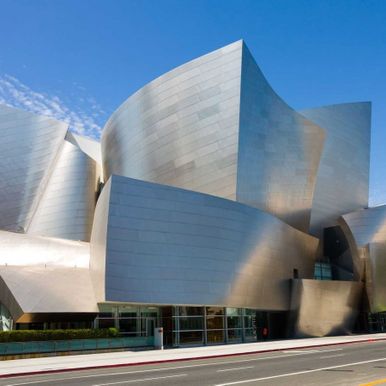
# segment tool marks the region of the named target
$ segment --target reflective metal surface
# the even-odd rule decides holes
[[[187,63],[157,78],[128,98],[111,117],[105,126],[101,144],[67,131],[67,124],[0,105],[0,301],[17,322],[46,321],[53,315],[97,312],[99,302],[119,302],[159,305],[189,305],[246,308],[264,311],[293,311],[296,336],[319,336],[347,332],[352,328],[365,280],[371,311],[386,311],[386,206],[344,214],[367,206],[368,192],[370,129],[370,103],[339,104],[296,113],[272,90],[244,43],[238,41]],[[329,252],[342,274],[356,281],[313,281],[315,255],[320,259],[325,245],[308,233],[321,237],[324,226],[330,229]],[[106,182],[95,207],[102,180]],[[340,250],[334,243],[343,241]]]
[[[92,287],[88,269],[71,267],[73,268],[35,266],[19,267],[9,266],[0,268],[0,274],[1,278],[0,287],[1,301],[8,309],[16,323],[23,314],[30,313],[86,313],[97,312],[98,310]]]
[[[325,129],[326,133],[326,139],[318,172],[312,208],[310,229],[313,234],[320,236],[324,227],[336,225],[338,217],[343,214],[368,206],[369,184],[370,139],[371,121],[371,103],[366,102],[362,103],[350,103],[327,106],[301,111],[303,115]]]
[[[0,231],[0,302],[6,306],[15,321],[27,313],[56,313],[96,312],[97,307],[88,267],[89,263],[89,244],[80,242]]]
[[[0,231],[0,266],[8,266],[49,265],[69,267],[78,267],[87,268],[89,265],[89,244],[84,242],[60,239],[51,238],[40,236],[20,234],[12,232]]]
[[[289,107],[272,89],[264,77],[246,46],[244,46],[242,58],[240,113],[237,179],[237,201],[253,206],[273,214],[289,224],[304,231],[308,231],[315,182],[324,140],[324,130],[313,122],[309,121]]]
[[[67,132],[65,139],[69,142],[76,146],[84,153],[94,160],[100,168],[102,166],[102,162],[101,147],[100,143],[93,139],[82,136],[71,132]]]
[[[22,232],[26,230],[38,203],[41,194],[51,173],[51,166],[54,162],[62,144],[67,130],[67,124],[44,116],[39,116],[0,104],[0,214],[0,229]]]
[[[293,336],[298,337],[321,336],[346,334],[351,332],[355,322],[358,313],[362,290],[362,283],[358,282],[350,281],[310,280],[292,280],[291,310],[294,315],[295,330]]]
[[[225,305],[229,307],[248,307],[267,310],[288,310],[290,298],[290,281],[296,269],[300,278],[313,278],[314,256],[319,240],[295,229],[269,214],[236,202],[185,190],[131,179],[119,176],[114,176],[105,187],[98,201],[95,220],[91,243],[98,244],[91,247],[91,268],[99,279],[94,282],[103,288],[98,291],[98,301],[130,302],[160,304],[188,304]]]
[[[371,312],[379,312],[386,311],[386,282],[385,278],[386,272],[386,205],[360,210],[343,215],[341,219],[342,228],[345,232],[349,241],[353,256],[355,260],[354,262],[359,271],[358,275],[362,280],[366,281],[366,290]]]
[[[110,201],[111,177],[105,185],[98,200],[95,211],[90,243],[90,265],[89,263],[91,277],[95,295],[98,302],[105,301],[105,278],[106,256],[106,240],[108,233],[109,210]]]
[[[272,213],[297,228],[307,232],[315,180],[324,139],[324,130],[303,117],[285,104],[270,87],[243,42],[239,41],[188,63],[169,72],[145,86],[127,100],[112,116],[104,128],[102,142],[105,178],[115,174],[184,188],[239,201]]]
[[[243,43],[239,41],[187,63],[165,74],[151,82],[127,99],[111,117],[104,128],[101,139],[105,179],[114,174],[185,188],[232,199],[236,198],[236,180],[241,72]]]
[[[28,228],[28,233],[77,240],[89,241],[91,231],[96,200],[96,195],[98,176],[98,172],[96,162],[71,143],[65,140],[62,148],[41,198],[36,211]]]

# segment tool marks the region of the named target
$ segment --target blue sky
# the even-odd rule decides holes
[[[0,0],[0,102],[69,120],[74,131],[97,137],[110,114],[132,93],[157,76],[189,60],[237,40],[244,39],[271,85],[293,108],[298,109],[343,102],[372,101],[373,105],[370,197],[372,205],[386,202],[386,1],[382,0],[323,0],[124,0],[47,0]]]

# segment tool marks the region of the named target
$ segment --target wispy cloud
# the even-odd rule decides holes
[[[106,117],[106,113],[97,102],[95,99],[87,95],[84,88],[75,84],[78,94],[76,100],[79,105],[70,107],[58,96],[35,91],[13,76],[7,75],[0,75],[0,103],[19,108],[38,114],[49,116],[68,123],[72,132],[98,139],[101,132],[101,125]]]

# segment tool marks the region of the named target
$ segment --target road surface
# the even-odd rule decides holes
[[[194,360],[151,365],[131,366],[91,370],[74,371],[51,374],[6,378],[0,379],[0,385],[17,386],[27,385],[59,386],[122,386],[126,385],[161,386],[191,386],[272,385],[284,385],[288,386],[309,385],[375,385],[386,384],[386,342],[382,341],[369,342],[325,347],[318,347],[310,349],[286,350],[270,353],[265,353],[199,360]],[[79,361],[83,360],[80,354]]]

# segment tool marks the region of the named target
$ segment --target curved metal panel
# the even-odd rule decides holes
[[[101,146],[99,142],[91,138],[85,137],[68,131],[65,139],[69,142],[78,147],[84,153],[94,160],[101,168],[102,164]]]
[[[71,143],[64,141],[63,147],[51,174],[44,192],[41,197],[39,204],[28,229],[28,233],[76,240],[89,241],[91,232],[93,217],[96,201],[96,192],[98,176],[96,162]]]
[[[87,268],[89,265],[90,249],[89,243],[77,241],[51,238],[41,236],[29,235],[4,231],[0,231],[0,266],[19,266],[36,265],[40,266],[49,265],[68,267],[78,267]]]
[[[371,103],[366,102],[362,103],[350,103],[327,106],[301,111],[304,116],[326,129],[326,139],[318,174],[312,207],[310,231],[319,237],[324,227],[336,225],[338,217],[343,214],[363,208],[368,207],[369,183],[370,148],[371,112]]]
[[[244,46],[242,60],[240,114],[239,143],[237,177],[237,201],[253,206],[273,214],[289,224],[303,231],[308,231],[315,182],[324,141],[324,131],[321,127],[306,119],[291,108],[272,90],[253,58],[248,49]]]
[[[94,294],[88,269],[84,268],[53,267],[35,266],[10,266],[6,267],[0,267],[0,288],[5,285],[9,290],[0,293],[0,300],[10,311],[13,318],[16,322],[21,316],[20,311],[21,309],[23,314],[30,313],[87,313],[98,312],[98,309]],[[7,292],[12,294],[12,297],[6,296]]]
[[[91,240],[105,245],[105,252],[101,254],[99,246],[94,254],[91,246],[91,267],[96,266],[96,274],[104,267],[104,281],[98,284],[105,287],[105,301],[113,301],[166,304],[200,304],[258,308],[266,310],[289,310],[290,281],[296,268],[300,277],[311,278],[313,274],[314,258],[318,240],[286,224],[272,215],[236,202],[185,190],[131,179],[119,176],[112,176],[110,189],[107,185],[98,201],[95,222],[105,223],[106,207],[108,207],[107,229],[92,235]]]
[[[366,288],[371,312],[379,312],[386,311],[386,283],[385,279],[386,271],[386,205],[360,210],[343,215],[340,221],[349,241],[355,265],[360,267],[360,278],[366,280]]]
[[[27,229],[32,216],[50,173],[58,152],[62,144],[68,125],[47,117],[36,115],[0,104],[0,166],[0,229],[23,232]]]
[[[102,139],[105,179],[114,174],[174,186],[239,201],[274,214],[286,222],[304,231],[308,230],[313,191],[324,138],[323,129],[305,118],[286,105],[271,89],[243,42],[239,41],[188,63],[164,75],[145,86],[127,100],[112,116],[104,128]]]
[[[102,134],[102,147],[105,181],[113,174],[175,186],[228,198],[235,199],[236,185],[236,170],[240,93],[240,83],[242,42],[240,41],[210,53],[183,65],[165,74],[143,87],[123,103],[107,122]]]
[[[362,290],[362,283],[350,281],[305,280],[292,280],[292,287],[291,310],[294,314],[295,320],[295,327],[294,336],[299,337],[320,336],[346,334],[351,332],[358,314],[359,306]]]
[[[97,305],[92,285],[89,268],[89,262],[90,252],[89,243],[43,237],[10,232],[0,231],[0,300],[9,310],[15,322],[26,313],[38,313],[47,312],[51,313],[64,312],[97,312]]]
[[[107,238],[110,203],[111,177],[106,183],[99,197],[95,211],[90,243],[90,270],[94,291],[98,302],[104,301],[105,297],[105,275]]]

